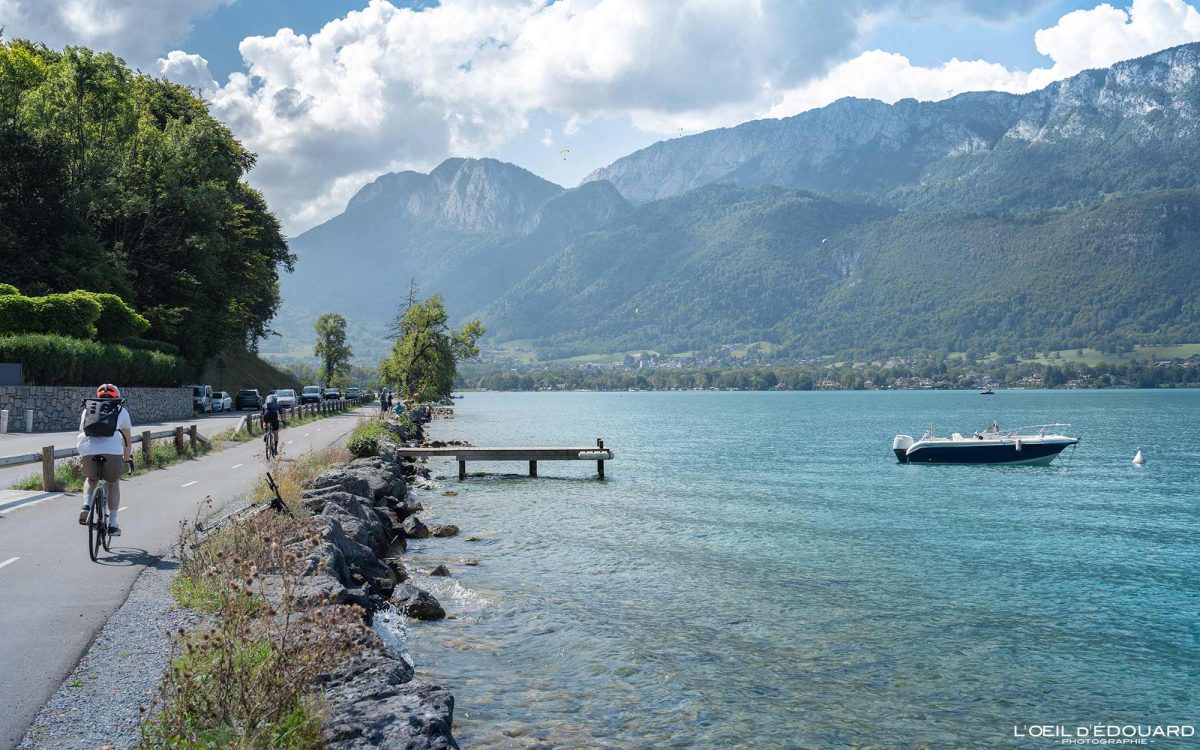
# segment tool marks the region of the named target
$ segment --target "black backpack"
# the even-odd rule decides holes
[[[110,437],[116,434],[119,415],[123,405],[123,400],[117,399],[85,399],[84,406],[83,433],[91,437]]]

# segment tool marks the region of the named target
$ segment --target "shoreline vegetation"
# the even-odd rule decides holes
[[[875,390],[978,390],[985,386],[1007,389],[1200,388],[1200,354],[1185,358],[1088,363],[1051,359],[1045,362],[967,363],[957,359],[896,359],[871,363],[808,363],[694,369],[675,366],[668,360],[637,360],[637,364],[502,367],[488,364],[465,366],[455,384],[459,390],[526,391],[728,390],[748,391]]]
[[[344,445],[272,467],[289,514],[268,509],[273,493],[264,480],[252,493],[250,509],[214,529],[199,521],[181,524],[179,573],[169,586],[178,603],[198,614],[198,625],[175,632],[170,664],[141,728],[141,748],[241,747],[303,750],[328,747],[458,748],[451,733],[454,699],[446,689],[416,679],[407,655],[393,652],[370,627],[375,613],[421,620],[442,619],[446,613],[432,595],[411,585],[403,559],[408,539],[457,535],[458,527],[423,523],[417,514],[425,509],[408,488],[425,483],[431,473],[421,463],[396,456],[395,447],[406,442],[422,443],[435,409],[423,406],[405,417],[378,421],[365,416]]]

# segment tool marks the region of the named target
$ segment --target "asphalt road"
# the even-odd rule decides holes
[[[86,528],[77,524],[80,495],[58,495],[0,514],[0,676],[0,748],[10,750],[20,742],[36,714],[74,667],[108,617],[122,604],[140,572],[148,566],[165,566],[162,556],[177,542],[180,518],[192,518],[204,497],[212,497],[215,507],[226,505],[251,490],[265,469],[261,440],[249,442],[122,483],[121,537],[115,539],[113,549],[96,564],[87,557]],[[282,456],[286,457],[340,442],[357,424],[357,414],[349,413],[284,430],[281,434]]]

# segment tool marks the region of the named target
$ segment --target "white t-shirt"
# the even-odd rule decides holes
[[[123,405],[119,411],[117,423],[117,431],[112,436],[106,437],[87,436],[83,431],[86,409],[81,415],[77,445],[80,456],[104,455],[123,455],[124,438],[120,430],[124,428],[132,431],[132,424],[129,412]]]

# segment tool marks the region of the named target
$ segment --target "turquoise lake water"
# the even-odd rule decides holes
[[[410,566],[419,571],[448,558],[454,578],[417,577],[457,619],[411,626],[407,643],[421,675],[449,687],[457,697],[456,733],[464,747],[620,748],[1051,747],[1053,740],[1015,739],[1012,727],[1030,724],[1200,724],[1200,391],[1002,391],[988,398],[972,392],[654,393],[466,394],[454,419],[434,424],[434,437],[500,445],[591,444],[599,436],[616,452],[605,482],[595,481],[593,462],[541,463],[541,480],[499,474],[526,470],[519,464],[475,464],[468,470],[494,473],[458,484],[450,461],[430,463],[456,497],[429,496],[425,519],[461,525],[460,537],[412,543]],[[910,466],[897,464],[890,450],[895,433],[917,435],[931,421],[941,434],[982,429],[996,418],[1005,426],[1068,421],[1083,443],[1048,467]],[[1130,460],[1140,446],[1150,463],[1135,468]],[[479,559],[476,568],[457,563],[459,556]]]

